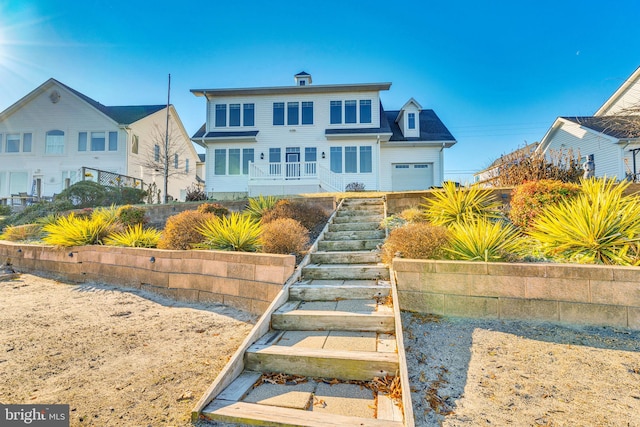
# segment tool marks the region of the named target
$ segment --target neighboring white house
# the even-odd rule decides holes
[[[105,106],[54,79],[50,79],[0,113],[0,197],[5,198],[13,194],[26,193],[33,196],[48,197],[60,192],[70,185],[83,179],[96,179],[95,172],[82,174],[83,167],[131,177],[143,181],[147,185],[155,182],[158,189],[163,190],[163,171],[148,166],[162,151],[166,126],[167,110],[165,105],[121,106]],[[181,172],[170,177],[168,194],[174,198],[183,200],[188,186],[196,183],[196,166],[199,158],[172,104],[169,108],[170,124],[169,128],[171,157],[170,166],[171,172]]]
[[[220,198],[263,195],[276,195],[345,190],[349,183],[363,183],[366,190],[394,191],[427,189],[443,182],[443,151],[457,142],[432,110],[425,110],[412,98],[399,111],[384,111],[380,99],[380,92],[390,88],[390,83],[345,84],[335,85],[313,85],[310,74],[303,72],[295,75],[295,85],[278,87],[223,89],[193,89],[192,94],[206,98],[206,122],[191,140],[206,147],[206,189],[209,197]]]
[[[635,158],[640,150],[640,125],[633,116],[622,121],[631,127],[621,123],[620,117],[614,117],[627,114],[625,110],[631,107],[640,107],[640,68],[638,68],[603,105],[596,112],[594,116],[580,117],[558,117],[542,139],[538,149],[548,154],[549,150],[557,151],[570,149],[575,153],[580,153],[582,160],[586,159],[589,155],[593,155],[595,164],[595,176],[622,179],[633,177],[637,177],[640,167],[640,157]]]

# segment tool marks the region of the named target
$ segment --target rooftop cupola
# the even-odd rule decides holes
[[[311,84],[312,80],[311,75],[303,71],[294,76],[296,86],[307,86]]]

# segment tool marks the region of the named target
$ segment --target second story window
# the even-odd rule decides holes
[[[372,121],[371,108],[371,100],[361,100],[359,101],[360,109],[360,123],[371,123]]]
[[[226,125],[226,117],[227,105],[225,104],[216,104],[215,107],[215,127],[225,127]]]
[[[297,102],[288,102],[287,105],[287,124],[290,125],[298,125],[299,123],[299,103]]]
[[[64,132],[60,130],[51,130],[46,133],[45,148],[45,154],[64,154]]]
[[[308,124],[313,124],[313,102],[302,102],[302,123],[303,125]]]
[[[160,147],[157,143],[154,147],[154,160],[155,162],[159,162],[160,160]]]
[[[330,104],[330,123],[333,124],[341,124],[342,122],[342,101],[331,101]]]
[[[356,100],[346,100],[345,103],[345,123],[355,123],[357,122],[356,111]]]
[[[249,103],[247,104],[243,104],[243,125],[246,126],[254,126],[255,118],[254,114],[255,110],[255,107],[253,103]]]
[[[179,156],[178,154],[174,154],[174,168],[177,169],[178,169],[179,165]]]
[[[273,105],[273,125],[284,125],[284,103],[282,102],[274,102]]]
[[[240,104],[229,104],[229,126],[240,126]]]
[[[415,113],[408,113],[408,129],[415,129]]]

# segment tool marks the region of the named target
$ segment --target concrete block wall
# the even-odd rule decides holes
[[[602,325],[628,328],[640,330],[640,268],[566,264],[490,263],[449,261],[393,259],[393,268],[396,279],[401,308],[405,310],[449,316],[549,321],[573,324]]]
[[[295,257],[291,255],[282,255],[213,251],[180,251],[102,246],[87,246],[67,248],[0,242],[0,262],[10,261],[16,271],[37,273],[77,282],[96,282],[135,287],[148,290],[180,300],[221,303],[256,314],[262,314],[295,270]]]

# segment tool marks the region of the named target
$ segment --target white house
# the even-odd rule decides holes
[[[394,191],[426,189],[443,181],[443,151],[457,142],[432,110],[423,109],[417,101],[411,99],[398,111],[384,111],[380,99],[380,92],[390,89],[391,83],[313,85],[311,75],[303,72],[295,75],[295,86],[226,89],[195,89],[190,92],[207,99],[206,123],[193,135],[192,140],[206,147],[206,191],[211,198],[227,198],[243,196],[297,194],[310,192],[343,191],[351,183],[363,183],[366,190]]]
[[[594,116],[578,117],[558,117],[542,139],[538,148],[544,152],[567,150],[571,149],[574,153],[579,152],[583,160],[590,155],[594,155],[595,169],[595,175],[599,177],[606,177],[621,179],[637,177],[640,169],[640,157],[636,158],[640,148],[640,116],[633,116],[638,113],[629,113],[628,109],[640,107],[640,66],[596,112]]]
[[[0,198],[7,198],[14,194],[24,193],[38,197],[50,197],[72,184],[83,179],[97,180],[97,172],[82,172],[83,168],[108,172],[102,175],[112,177],[108,181],[123,182],[116,175],[138,184],[137,180],[142,180],[147,185],[155,183],[158,189],[163,190],[163,171],[151,165],[164,151],[164,139],[167,115],[167,105],[117,106],[105,106],[54,79],[50,79],[0,113]],[[196,183],[196,165],[199,158],[172,104],[169,108],[170,164],[169,195],[176,199],[184,199],[187,187]],[[107,185],[111,182],[100,182]]]

